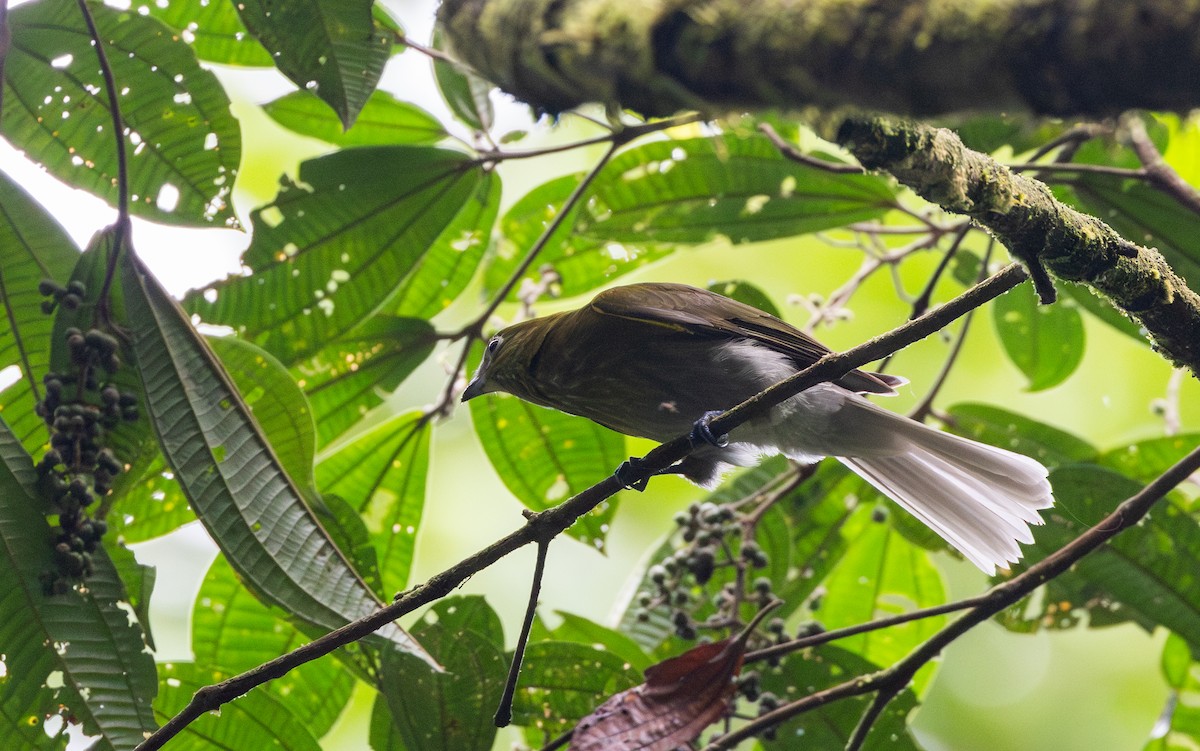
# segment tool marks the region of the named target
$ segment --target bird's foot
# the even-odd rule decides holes
[[[715,435],[711,430],[710,425],[713,419],[722,414],[722,411],[716,410],[705,412],[694,424],[689,439],[693,447],[703,443],[720,448],[726,447],[729,442],[728,434]]]
[[[639,467],[642,463],[641,459],[634,457],[630,457],[615,470],[614,476],[619,483],[625,488],[642,492],[647,488],[649,478],[634,479],[631,475],[639,471]]]

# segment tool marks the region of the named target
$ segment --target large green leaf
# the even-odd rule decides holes
[[[437,673],[412,656],[391,652],[385,655],[380,688],[387,700],[396,734],[400,737],[405,751],[447,751],[451,749],[491,749],[496,731],[492,718],[504,683],[507,669],[502,640],[497,640],[495,631],[486,625],[448,618],[458,606],[460,598],[451,598],[435,604],[432,614],[413,627],[413,634],[446,669]]]
[[[1200,523],[1168,499],[1164,499],[1139,525],[1128,529],[1078,562],[1070,572],[1047,583],[1045,596],[1005,613],[1002,622],[1018,630],[1073,627],[1085,618],[1093,626],[1132,621],[1148,629],[1162,625],[1186,639],[1196,653],[1200,654],[1200,543]],[[1047,525],[1037,531],[1034,545],[1025,547],[1026,557],[1015,571],[1025,568],[1064,546],[1113,510],[1119,502],[1141,490],[1141,483],[1095,465],[1074,465],[1057,468],[1050,474],[1057,502],[1047,514]]]
[[[407,585],[414,551],[416,535],[422,515],[429,465],[430,424],[419,411],[396,416],[366,432],[321,461],[317,468],[317,483],[323,493],[338,495],[347,501],[363,519],[376,553],[384,591],[401,592]]]
[[[721,235],[734,243],[768,240],[824,230],[881,216],[894,206],[894,191],[884,179],[873,175],[839,175],[786,160],[769,140],[760,136],[655,141],[622,152],[603,168],[578,208],[567,219],[538,259],[554,267],[562,278],[562,295],[576,295],[670,252],[675,243],[703,243]],[[484,278],[488,290],[498,289],[555,214],[581,175],[551,180],[517,203],[503,221],[504,239]]]
[[[1104,452],[1097,460],[1100,465],[1113,469],[1128,477],[1141,482],[1149,483],[1183,458],[1200,444],[1200,433],[1192,433],[1162,436],[1137,442]]]
[[[160,22],[137,13],[121,12],[97,2],[88,2],[117,82],[121,112],[126,128],[131,211],[162,222],[203,226],[235,222],[228,200],[241,155],[240,129],[229,111],[229,99],[213,74],[201,68],[191,50]],[[0,128],[7,139],[61,180],[116,203],[117,160],[108,95],[99,72],[95,50],[77,4],[68,0],[42,0],[15,7],[9,15],[13,43],[5,62],[5,106]]]
[[[553,638],[558,641],[568,641],[600,647],[619,657],[635,670],[643,671],[652,664],[652,660],[634,640],[622,633],[577,615],[561,611],[555,611],[561,619],[560,625],[552,631]]]
[[[231,675],[247,671],[311,640],[306,635],[281,620],[242,586],[226,560],[218,556],[206,575],[196,598],[191,624],[193,659],[198,667]],[[336,660],[324,659],[307,663],[270,682],[258,690],[268,692],[286,701],[295,721],[304,725],[313,737],[319,738],[329,731],[348,701],[355,681],[346,667]]]
[[[324,446],[360,420],[370,410],[383,402],[383,394],[393,391],[432,351],[437,340],[434,328],[426,320],[376,316],[349,334],[333,342],[313,358],[295,367],[294,371],[312,407],[319,443]]]
[[[319,629],[333,629],[376,610],[381,604],[317,521],[294,478],[289,477],[241,397],[211,351],[159,284],[131,257],[123,255],[120,274],[129,314],[129,324],[146,404],[163,451],[194,510],[239,575],[264,602],[281,607],[292,616]],[[393,627],[384,630],[385,635],[406,649],[420,650],[403,631]]]
[[[144,6],[149,14],[172,28],[181,39],[189,44],[199,59],[230,65],[269,67],[275,65],[272,57],[256,38],[248,33],[232,2],[197,2],[193,0],[157,0]]]
[[[905,513],[898,509],[872,504],[860,505],[846,524],[846,533],[854,539],[823,584],[828,593],[813,612],[825,627],[833,629],[855,625],[945,603],[946,593],[940,574],[925,551],[907,542],[890,524],[891,515]],[[878,665],[892,665],[935,633],[944,622],[944,616],[917,620],[909,623],[840,640],[838,646],[853,652]],[[913,686],[918,695],[922,694],[932,673],[923,669],[915,678]]]
[[[66,233],[46,211],[4,173],[0,172],[0,298],[5,312],[0,319],[0,369],[13,365],[21,367],[22,378],[0,393],[0,413],[28,450],[33,450],[47,439],[43,420],[34,413],[34,403],[41,394],[41,378],[49,370],[50,340],[54,320],[41,312],[38,284],[44,278],[65,286],[79,257],[77,249]],[[32,384],[38,383],[36,397]]]
[[[487,395],[469,402],[473,425],[486,454],[507,488],[528,508],[537,511],[556,505],[607,477],[626,459],[624,437],[587,419],[545,408],[505,395]],[[603,549],[605,537],[616,509],[616,498],[608,500],[580,519],[567,533],[598,549]]]
[[[387,309],[400,284],[438,241],[487,178],[467,156],[454,152],[424,147],[394,146],[347,149],[303,163],[298,184],[285,180],[275,202],[252,213],[255,234],[243,260],[253,274],[231,277],[187,298],[187,308],[210,322],[233,326],[247,339],[265,348],[289,366],[315,353],[329,341],[349,331],[380,309]]]
[[[1035,458],[1048,467],[1094,460],[1098,453],[1096,448],[1078,437],[1049,425],[995,406],[976,403],[956,404],[948,410],[949,427],[957,434]]]
[[[351,128],[346,130],[331,109],[316,96],[306,91],[295,91],[263,105],[263,110],[278,123],[295,132],[341,146],[389,145],[402,143],[432,145],[446,137],[447,133],[438,120],[417,105],[399,100],[384,91],[375,91],[366,102]]]
[[[1085,337],[1082,317],[1070,297],[1063,297],[1054,305],[1040,305],[1032,289],[1026,285],[1011,291],[995,300],[992,306],[994,323],[1001,342],[1009,358],[1024,374],[1029,381],[1028,390],[1039,391],[1058,385],[1073,373],[1082,360]]]
[[[240,393],[253,418],[269,442],[285,473],[295,481],[312,505],[316,498],[313,470],[315,450],[315,434],[314,417],[303,392],[278,360],[258,347],[233,337],[212,337],[207,340]]]
[[[133,749],[155,725],[148,706],[156,690],[155,668],[136,621],[131,621],[121,602],[127,599],[113,564],[102,548],[93,553],[94,573],[84,586],[62,595],[46,596],[39,575],[54,570],[52,530],[41,512],[44,503],[33,488],[36,481],[32,460],[0,419],[0,642],[3,646],[5,678],[0,681],[0,715],[9,720],[5,742],[19,748],[45,748],[54,746],[42,739],[42,718],[57,714],[79,718],[87,734],[100,736],[114,749]]]
[[[291,0],[281,3],[270,0],[243,0],[235,5],[245,25],[272,56],[278,69],[300,88],[312,91],[334,109],[344,126],[348,129],[375,88],[391,50],[390,35],[377,29],[372,13],[373,0]]]

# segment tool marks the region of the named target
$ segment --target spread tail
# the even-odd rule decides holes
[[[1052,506],[1053,500],[1046,470],[1039,462],[1025,456],[949,434],[880,409],[862,400],[859,404],[869,407],[873,421],[888,422],[887,428],[898,441],[899,452],[882,455],[837,458],[932,529],[988,575],[995,573],[996,567],[1007,567],[1021,558],[1019,543],[1030,543],[1033,539],[1030,526],[1043,523],[1037,511]]]

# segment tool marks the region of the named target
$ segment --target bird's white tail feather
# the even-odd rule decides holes
[[[985,572],[993,574],[997,566],[1005,567],[1021,558],[1019,543],[1033,542],[1029,526],[1043,523],[1037,510],[1052,506],[1053,500],[1045,467],[1029,457],[945,433],[882,409],[857,396],[847,401],[841,417],[886,429],[898,451],[864,456],[838,456],[839,460],[939,534]]]

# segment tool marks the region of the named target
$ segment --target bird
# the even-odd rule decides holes
[[[706,424],[713,417],[813,364],[832,350],[770,313],[710,291],[677,283],[651,282],[612,287],[578,309],[530,319],[504,327],[488,340],[481,363],[460,397],[462,401],[501,391],[538,405],[583,417],[621,433],[665,442],[686,434],[693,437],[694,451],[668,470],[709,489],[733,466],[753,466],[765,456],[781,454],[804,464],[832,456],[929,527],[988,575],[1021,559],[1021,545],[1033,542],[1031,526],[1043,523],[1039,511],[1054,504],[1046,467],[1031,457],[948,433],[877,406],[865,396],[895,396],[905,378],[858,369],[800,392],[722,436],[712,436]]]

